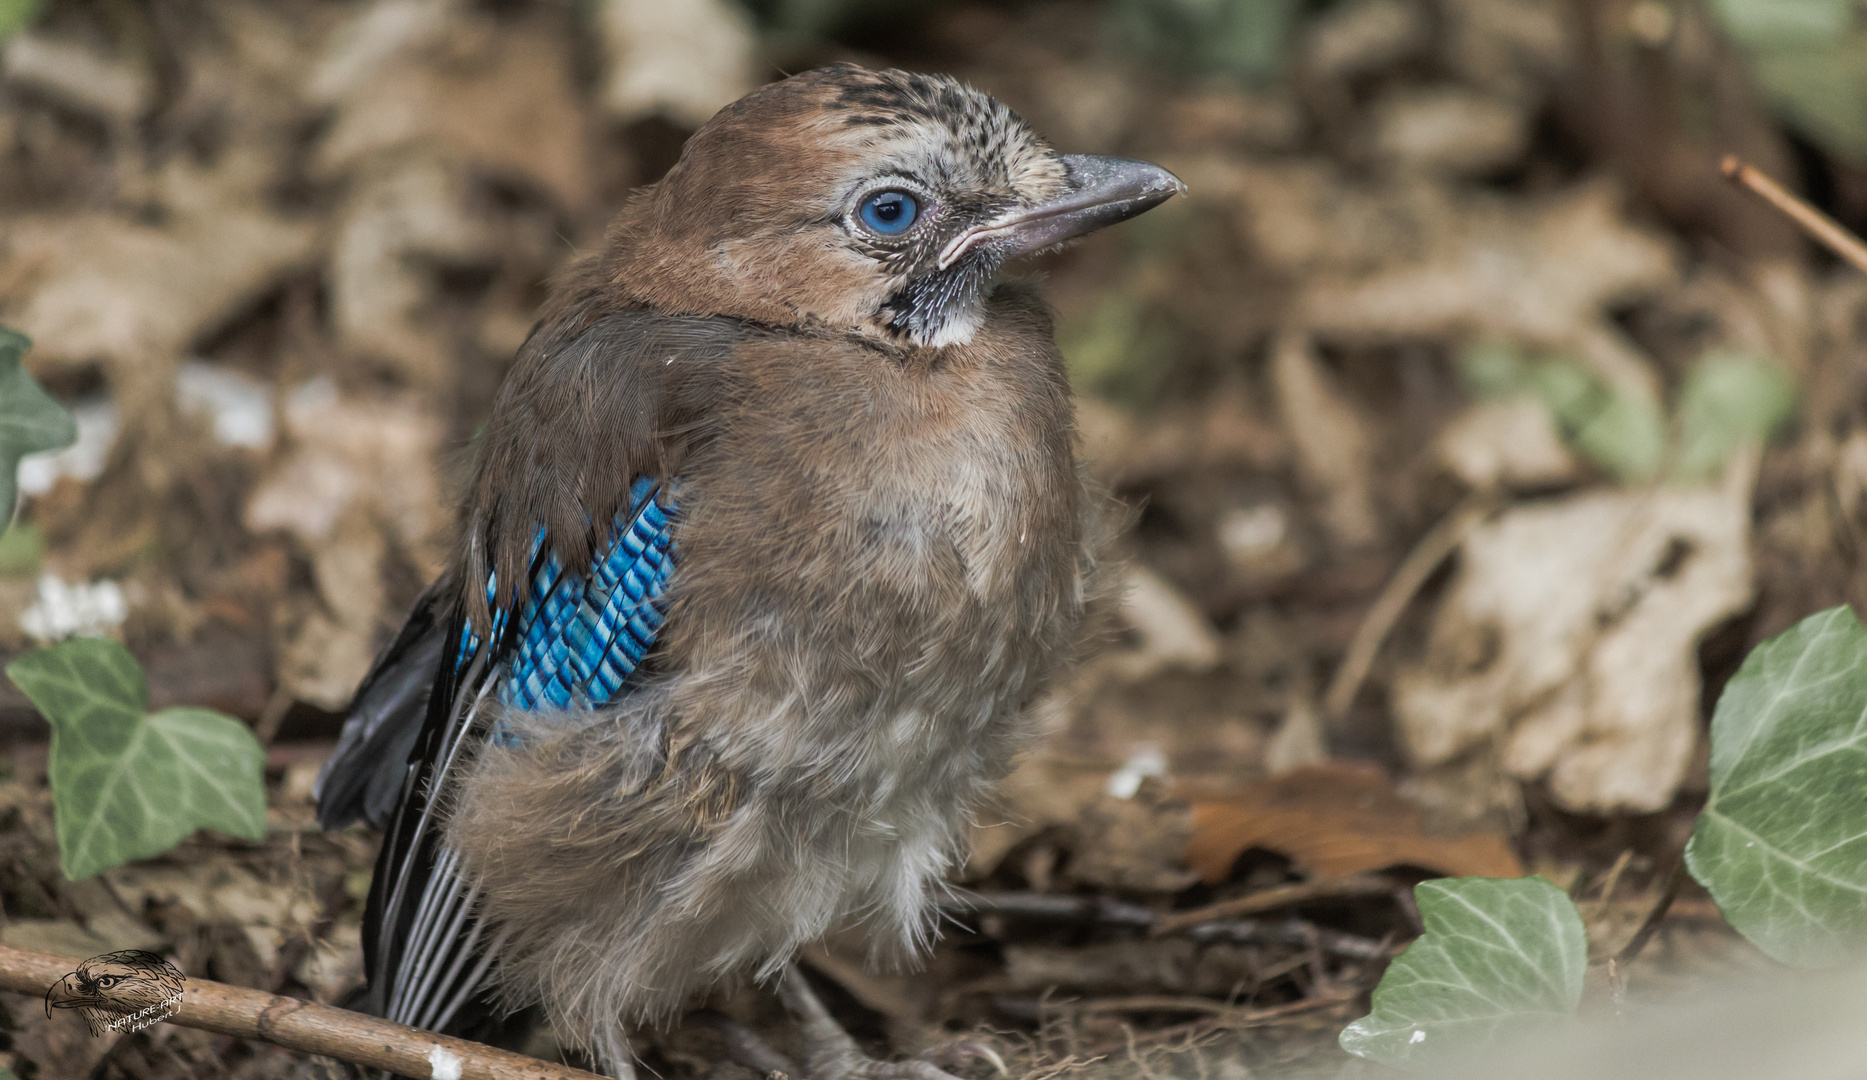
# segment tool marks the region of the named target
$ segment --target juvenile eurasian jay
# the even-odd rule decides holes
[[[1091,564],[1069,389],[1046,307],[1026,286],[998,280],[1005,262],[1144,212],[1184,189],[1175,176],[1147,162],[1056,153],[1006,106],[947,77],[837,65],[770,84],[722,110],[689,140],[676,166],[622,210],[601,252],[561,281],[503,384],[479,444],[457,556],[362,683],[319,793],[326,828],[361,819],[387,829],[365,917],[369,1009],[436,1031],[490,1009],[540,1005],[557,1028],[621,1077],[632,1071],[626,1024],[663,1020],[708,986],[740,976],[773,981],[804,1024],[811,1078],[945,1076],[928,1061],[872,1062],[829,1019],[791,963],[798,949],[843,924],[862,923],[880,956],[913,957],[930,942],[941,880],[963,855],[969,814],[1032,733],[1028,711],[1076,640]]]

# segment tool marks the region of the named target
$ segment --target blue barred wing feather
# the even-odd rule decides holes
[[[655,497],[656,485],[646,477],[633,484],[628,512],[618,515],[616,531],[609,547],[586,574],[567,574],[555,553],[534,559],[534,577],[518,618],[518,637],[499,684],[498,697],[507,706],[524,710],[585,708],[610,702],[647,655],[665,615],[661,602],[671,568],[670,511]],[[462,644],[458,665],[477,644],[469,630]],[[496,583],[489,582],[489,601],[496,594]]]
[[[502,709],[562,711],[568,720],[624,696],[651,651],[666,614],[666,595],[675,562],[672,531],[676,508],[666,487],[647,477],[637,479],[591,567],[581,572],[567,570],[542,533],[534,540],[528,587],[515,607],[496,608],[484,640],[460,613],[442,621],[432,596],[410,618],[428,638],[399,652],[409,663],[427,663],[431,688],[419,702],[409,693],[368,713],[376,724],[368,731],[353,718],[320,783],[330,793],[370,787],[357,779],[396,765],[369,757],[387,743],[389,705],[420,709],[419,734],[401,769],[400,798],[387,825],[365,925],[366,965],[371,983],[362,1007],[395,1021],[433,1030],[461,1029],[486,1015],[480,991],[500,944],[475,917],[475,891],[441,837],[440,809],[464,750],[484,741],[511,746],[514,737],[497,719]],[[394,670],[371,675],[378,683],[401,685]],[[488,600],[497,595],[497,582],[487,581]],[[378,667],[392,662],[393,645]],[[405,714],[401,728],[416,726]]]

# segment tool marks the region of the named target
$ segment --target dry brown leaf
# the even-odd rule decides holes
[[[1265,744],[1262,756],[1264,769],[1272,776],[1287,774],[1303,768],[1319,765],[1328,760],[1327,735],[1321,713],[1308,686],[1300,679],[1290,695],[1290,701],[1277,728]]]
[[[16,1060],[36,1064],[42,1077],[90,1077],[123,1034],[112,1029],[93,1036],[85,1019],[77,1009],[46,1009],[41,1001],[21,997],[10,999],[8,1013],[11,1022],[10,1041]]]
[[[1562,0],[1439,0],[1439,44],[1449,65],[1467,84],[1527,102],[1541,98],[1547,80],[1568,62],[1571,52],[1570,36],[1573,9]]]
[[[1207,83],[1184,88],[1177,96],[1159,104],[1149,118],[1150,125],[1163,133],[1162,145],[1177,147],[1209,147],[1230,145],[1262,151],[1290,150],[1303,136],[1304,117],[1291,94],[1252,90],[1227,83]]]
[[[8,83],[27,87],[95,117],[124,132],[146,111],[151,97],[152,80],[146,71],[98,53],[77,42],[64,41],[35,32],[24,32],[11,37],[0,50],[0,70]]]
[[[340,396],[328,382],[319,380],[296,390],[285,403],[285,430],[293,448],[256,488],[247,508],[246,524],[253,531],[285,530],[312,547],[332,536],[345,513],[358,504],[383,523],[391,539],[415,559],[424,578],[438,576],[447,556],[443,537],[448,521],[435,468],[442,435],[442,424],[411,397],[364,399]]]
[[[583,112],[568,77],[573,67],[562,37],[531,25],[500,26],[480,16],[454,15],[439,29],[415,18],[397,50],[356,60],[353,34],[343,34],[319,68],[313,92],[330,95],[338,114],[316,151],[314,170],[326,178],[346,175],[387,155],[417,148],[483,174],[536,186],[569,210],[581,209],[589,200],[590,188]],[[358,15],[363,21],[377,16],[373,8]]]
[[[1386,187],[1357,182],[1329,162],[1313,159],[1261,161],[1215,154],[1176,161],[1176,168],[1196,196],[1228,209],[1242,240],[1262,262],[1296,280],[1318,273],[1365,274],[1399,261],[1416,259],[1455,227],[1460,207],[1444,186],[1408,177]]]
[[[1657,379],[1642,356],[1605,322],[1606,306],[1671,285],[1677,277],[1672,250],[1664,240],[1629,223],[1620,213],[1618,195],[1608,183],[1588,183],[1534,204],[1475,195],[1463,197],[1455,215],[1434,220],[1428,241],[1387,268],[1366,277],[1324,277],[1310,285],[1300,307],[1305,324],[1325,336],[1363,341],[1495,337],[1572,350],[1617,386],[1649,396],[1657,395]]]
[[[1220,638],[1203,613],[1187,597],[1157,573],[1140,563],[1130,564],[1121,604],[1121,617],[1138,638],[1135,647],[1111,653],[1107,662],[1124,678],[1136,681],[1169,669],[1199,672],[1212,670],[1220,661]]]
[[[1301,63],[1304,75],[1317,79],[1345,79],[1387,68],[1416,54],[1430,41],[1431,29],[1427,12],[1414,0],[1359,0],[1334,6],[1319,16],[1305,29]]]
[[[0,942],[10,947],[51,953],[55,955],[84,958],[123,948],[148,948],[148,944],[118,943],[69,919],[16,919],[9,922],[0,932]]]
[[[462,4],[457,0],[376,0],[360,7],[330,31],[305,81],[304,95],[307,100],[326,107],[339,103],[404,55],[433,46],[445,37],[451,20],[457,18]]]
[[[1192,831],[1187,801],[1171,796],[1160,781],[1144,780],[1132,799],[1103,794],[1083,807],[1072,827],[1067,875],[1073,883],[1101,889],[1163,893],[1175,893],[1194,883],[1195,876],[1186,869],[1180,856]]]
[[[462,261],[489,250],[492,239],[485,222],[467,210],[468,192],[464,175],[455,167],[421,152],[395,158],[385,170],[356,177],[338,214],[329,267],[332,319],[339,339],[348,351],[390,364],[418,387],[441,387],[454,372],[451,341],[429,314],[435,280],[423,262]]]
[[[1179,859],[1189,827],[1186,802],[1173,796],[1160,780],[1151,776],[1141,779],[1131,798],[1121,798],[1107,793],[1112,773],[1109,764],[1036,755],[1026,759],[997,789],[994,806],[981,813],[981,825],[975,829],[965,876],[972,881],[990,874],[1018,844],[1051,831],[1068,854],[1067,872],[1070,882],[1098,887],[1165,892],[1177,891],[1193,881]]]
[[[1016,845],[1049,827],[1074,822],[1083,807],[1100,796],[1109,773],[1108,765],[1066,761],[1039,753],[1025,757],[1011,774],[998,783],[991,806],[981,811],[979,823],[974,829],[965,876],[974,880],[991,874]]]
[[[1395,683],[1395,709],[1410,752],[1420,765],[1438,765],[1477,745],[1500,744],[1505,770],[1521,779],[1547,777],[1554,797],[1571,810],[1652,812],[1666,806],[1685,774],[1698,733],[1700,686],[1696,646],[1708,629],[1744,608],[1753,593],[1749,532],[1754,458],[1739,460],[1719,487],[1601,491],[1515,508],[1474,532],[1463,547],[1459,572],[1435,620],[1423,662],[1403,670]]]
[[[1450,175],[1480,175],[1497,171],[1520,158],[1531,140],[1531,109],[1514,101],[1451,87],[1434,87],[1391,94],[1375,105],[1371,119],[1373,149],[1378,156],[1394,166]]]
[[[303,87],[321,26],[336,13],[303,4],[216,4],[200,12],[204,32],[191,40],[185,63],[179,65],[177,99],[163,104],[164,123],[213,129],[217,145],[211,159],[214,168],[255,169],[253,158],[268,177],[265,187],[294,180],[302,163],[298,151],[306,125],[316,120],[316,104],[305,99]]]
[[[409,400],[361,401],[340,398],[328,384],[319,382],[293,393],[284,410],[292,448],[258,484],[247,505],[244,524],[255,533],[287,531],[311,558],[319,596],[280,606],[280,683],[297,698],[330,709],[342,708],[372,659],[386,620],[383,572],[391,546],[412,560],[424,580],[436,576],[444,562],[445,512],[435,474],[441,424]]]
[[[337,1004],[351,990],[363,984],[365,977],[361,927],[357,922],[340,922],[330,928],[328,935],[317,938],[293,972],[293,976],[310,988],[314,1000],[326,1004]]]
[[[1244,851],[1255,847],[1283,854],[1319,878],[1338,878],[1403,864],[1457,876],[1515,877],[1525,870],[1503,836],[1495,833],[1435,834],[1427,829],[1422,810],[1396,793],[1383,772],[1376,767],[1341,763],[1303,768],[1224,798],[1193,803],[1193,833],[1186,849],[1186,862],[1208,885],[1223,881]]]
[[[756,40],[748,13],[732,0],[685,0],[679,4],[658,0],[603,0],[595,14],[609,64],[601,95],[601,104],[620,120],[631,121],[658,114],[682,126],[697,128],[719,109],[754,88]]]
[[[1372,497],[1371,438],[1361,417],[1335,386],[1315,355],[1313,345],[1305,334],[1283,333],[1273,345],[1272,372],[1284,428],[1294,447],[1305,480],[1322,501],[1321,519],[1338,545],[1346,549],[1366,548],[1379,540],[1380,526]]]
[[[1565,445],[1549,408],[1534,397],[1522,396],[1503,400],[1479,402],[1467,408],[1444,427],[1433,444],[1436,455],[1449,472],[1475,490],[1491,490],[1504,486],[1527,487],[1552,486],[1580,478],[1580,465]]]
[[[454,379],[454,338],[436,317],[436,265],[496,265],[516,258],[475,189],[475,177],[496,178],[544,193],[563,210],[575,214],[591,200],[585,116],[567,76],[571,66],[563,38],[529,22],[509,27],[426,0],[389,0],[366,9],[336,35],[309,81],[308,94],[335,107],[336,116],[315,154],[314,173],[326,178],[348,178],[346,194],[335,220],[329,275],[333,324],[346,351],[388,364],[418,388],[440,388]],[[548,220],[536,223],[548,237],[552,226]]]
[[[311,557],[321,603],[282,607],[278,613],[283,639],[276,662],[280,684],[297,698],[328,709],[341,710],[369,668],[378,645],[378,630],[387,617],[383,579],[388,553],[382,529],[364,507],[354,505],[342,515],[336,527],[311,548]]]
[[[125,903],[138,911],[150,904],[178,904],[203,924],[237,926],[262,965],[270,969],[277,962],[280,948],[290,937],[307,933],[323,917],[323,907],[305,881],[289,879],[275,884],[263,881],[251,871],[227,858],[216,858],[186,866],[163,863],[140,863],[105,871],[110,886]]]
[[[145,225],[108,213],[16,219],[0,236],[0,316],[34,338],[33,363],[36,367],[76,366],[101,360],[132,366],[153,358],[172,364],[195,340],[311,256],[316,233],[310,226],[285,221],[201,176],[177,169],[168,189],[173,213],[161,225]]]

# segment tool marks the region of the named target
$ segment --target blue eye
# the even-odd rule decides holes
[[[900,190],[887,190],[869,196],[860,205],[858,213],[863,224],[875,232],[887,236],[899,235],[912,226],[918,217],[919,209],[917,201],[912,195]]]

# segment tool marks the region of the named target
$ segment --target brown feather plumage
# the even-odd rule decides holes
[[[435,774],[445,848],[478,893],[473,915],[497,943],[494,983],[509,1004],[542,1003],[560,1031],[626,1072],[625,1023],[664,1018],[696,992],[725,978],[775,975],[801,947],[839,925],[866,922],[879,955],[912,956],[929,940],[943,875],[960,860],[970,814],[1033,733],[1032,706],[1076,650],[1096,582],[1102,499],[1089,495],[1076,460],[1072,398],[1047,307],[1025,285],[994,283],[1002,260],[1063,236],[1074,212],[1087,230],[1159,202],[1163,174],[1081,210],[1109,159],[1062,158],[1002,105],[947,78],[839,66],[769,85],[725,109],[692,138],[668,176],[629,201],[599,254],[562,279],[501,389],[479,447],[451,603],[483,636],[529,582],[539,536],[572,574],[589,567],[636,477],[660,482],[678,559],[655,649],[626,692],[592,712],[502,711],[473,679],[430,712],[424,754],[438,754],[439,734],[497,722],[499,737]],[[911,231],[863,230],[853,216],[880,184],[920,191],[925,215]],[[406,850],[419,852],[429,792],[413,779],[404,790]],[[1035,242],[966,240],[1029,209]],[[382,926],[409,927],[415,902],[377,891]],[[424,913],[466,892],[451,878],[417,886]]]
[[[698,987],[789,954],[853,913],[868,919],[891,952],[911,953],[931,931],[926,891],[958,855],[968,811],[1027,737],[1026,708],[1070,649],[1080,622],[1091,555],[1082,544],[1084,505],[1072,455],[1071,403],[1045,311],[1029,292],[1006,286],[994,298],[986,330],[967,347],[905,352],[850,335],[750,335],[738,341],[711,391],[709,434],[683,450],[676,542],[682,555],[662,640],[681,671],[643,686],[599,723],[568,730],[553,717],[513,716],[527,749],[486,751],[463,778],[447,835],[477,873],[485,915],[514,933],[503,977],[512,999],[555,1001],[568,1031],[604,1026],[606,1017],[662,1018]],[[818,894],[760,903],[789,889]]]

